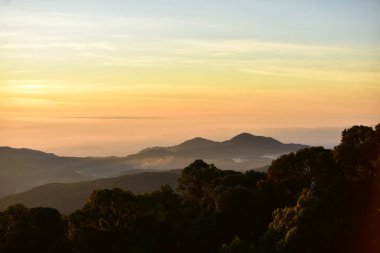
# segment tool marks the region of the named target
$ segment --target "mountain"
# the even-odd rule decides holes
[[[166,169],[164,168],[176,169],[180,168],[196,159],[202,159],[209,163],[214,163],[218,168],[225,169],[244,170],[257,168],[266,166],[274,159],[281,155],[299,150],[309,146],[298,144],[285,144],[269,137],[257,136],[247,133],[242,133],[229,140],[219,142],[213,141],[198,137],[184,142],[178,145],[167,147],[158,147],[148,148],[128,157],[131,163],[137,164],[146,169]]]
[[[209,163],[213,163],[219,168],[224,169],[243,170],[262,168],[269,165],[272,160],[283,154],[299,150],[308,146],[297,144],[284,144],[272,138],[254,135],[247,133],[242,133],[229,140],[219,142],[198,137],[170,147],[151,147],[134,154],[124,157],[64,157],[29,149],[18,149],[7,147],[0,147],[0,197],[10,194],[25,191],[37,186],[53,182],[66,183],[84,181],[117,176],[144,171],[156,171],[180,169],[197,159],[202,159]]]
[[[54,182],[75,182],[89,180],[104,177],[108,177],[118,175],[118,173],[128,171],[129,167],[122,158],[113,157],[97,158],[88,157],[84,158],[72,157],[62,157],[51,154],[29,149],[18,149],[7,147],[0,147],[0,197],[9,194],[24,191],[43,184]]]
[[[83,207],[88,197],[93,190],[111,188],[119,188],[137,193],[152,192],[150,191],[158,190],[162,185],[169,184],[174,190],[177,186],[177,180],[180,175],[180,170],[175,171],[155,172],[146,172],[121,176],[113,178],[101,179],[90,181],[74,183],[52,183],[36,187],[28,191],[22,193],[10,195],[0,199],[0,210],[2,210],[13,204],[21,203],[28,207],[52,207],[57,209],[64,214],[68,214],[78,209]]]

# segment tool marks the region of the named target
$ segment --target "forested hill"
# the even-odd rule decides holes
[[[115,188],[115,187],[130,191],[134,193],[140,193],[149,192],[160,189],[160,186],[164,185],[168,185],[175,189],[177,186],[177,180],[180,176],[180,170],[176,171],[154,172],[146,172],[131,174],[113,178],[100,179],[91,181],[72,183],[54,183],[43,185],[22,193],[7,196],[0,199],[0,210],[3,210],[7,207],[14,204],[21,203],[28,207],[36,207],[40,206],[56,208],[63,214],[68,214],[80,208],[85,204],[87,199],[91,192],[97,189]]]
[[[380,124],[375,127],[355,126],[343,132],[341,143],[332,150],[316,147],[308,148],[292,153],[284,155],[272,162],[267,172],[221,170],[216,167],[201,160],[197,160],[182,170],[178,182],[178,193],[167,185],[151,193],[137,194],[117,188],[93,191],[82,208],[64,217],[55,209],[46,207],[28,208],[20,204],[11,206],[0,213],[0,252],[5,253],[48,252],[77,253],[117,253],[121,252],[162,253],[312,253],[378,253],[380,248]]]

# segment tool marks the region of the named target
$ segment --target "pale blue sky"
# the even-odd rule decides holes
[[[14,12],[19,14],[54,13],[79,14],[85,19],[93,15],[105,17],[125,17],[142,18],[161,21],[160,27],[156,27],[156,32],[142,29],[141,33],[134,31],[138,36],[157,37],[211,39],[244,39],[269,40],[275,42],[284,42],[332,45],[346,45],[362,47],[376,47],[380,41],[380,0],[363,0],[359,1],[349,0],[277,0],[195,0],[191,1],[179,0],[141,0],[137,1],[119,0],[108,1],[92,0],[77,0],[59,1],[37,0],[12,0],[0,7],[0,14]],[[0,24],[4,27],[12,24]]]

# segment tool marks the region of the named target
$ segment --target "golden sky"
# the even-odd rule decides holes
[[[103,154],[112,154],[118,147],[133,152],[139,146],[168,144],[194,136],[212,137],[222,139],[240,131],[255,131],[275,135],[265,129],[313,128],[330,127],[340,128],[357,124],[374,125],[380,120],[380,14],[380,4],[377,0],[353,1],[275,1],[172,1],[168,0],[152,1],[74,1],[14,0],[0,3],[0,136],[5,145],[28,147],[59,151],[61,147],[106,146],[113,150]],[[304,141],[299,136],[289,140],[286,133],[276,137],[295,142]],[[68,136],[52,140],[56,132],[62,137],[66,132]],[[134,133],[132,137],[123,134],[123,129]]]

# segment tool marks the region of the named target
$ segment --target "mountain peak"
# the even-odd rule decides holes
[[[218,142],[213,141],[200,137],[196,137],[192,139],[190,139],[185,141],[180,144],[166,148],[168,150],[172,152],[182,151],[187,150],[201,149],[205,148],[209,148]]]
[[[282,143],[272,138],[263,136],[258,136],[248,133],[244,132],[242,133],[237,135],[228,141],[227,142],[246,144],[252,144],[250,143],[261,144],[268,144],[270,143],[274,144],[278,144]]]
[[[198,144],[209,143],[213,142],[213,141],[200,137],[195,137],[195,138],[184,141],[182,144],[186,144],[184,143],[188,144],[190,143],[193,144]]]
[[[249,133],[244,132],[242,133],[237,135],[232,138],[231,140],[239,140],[248,139],[252,139],[256,137],[258,137],[254,135]]]

